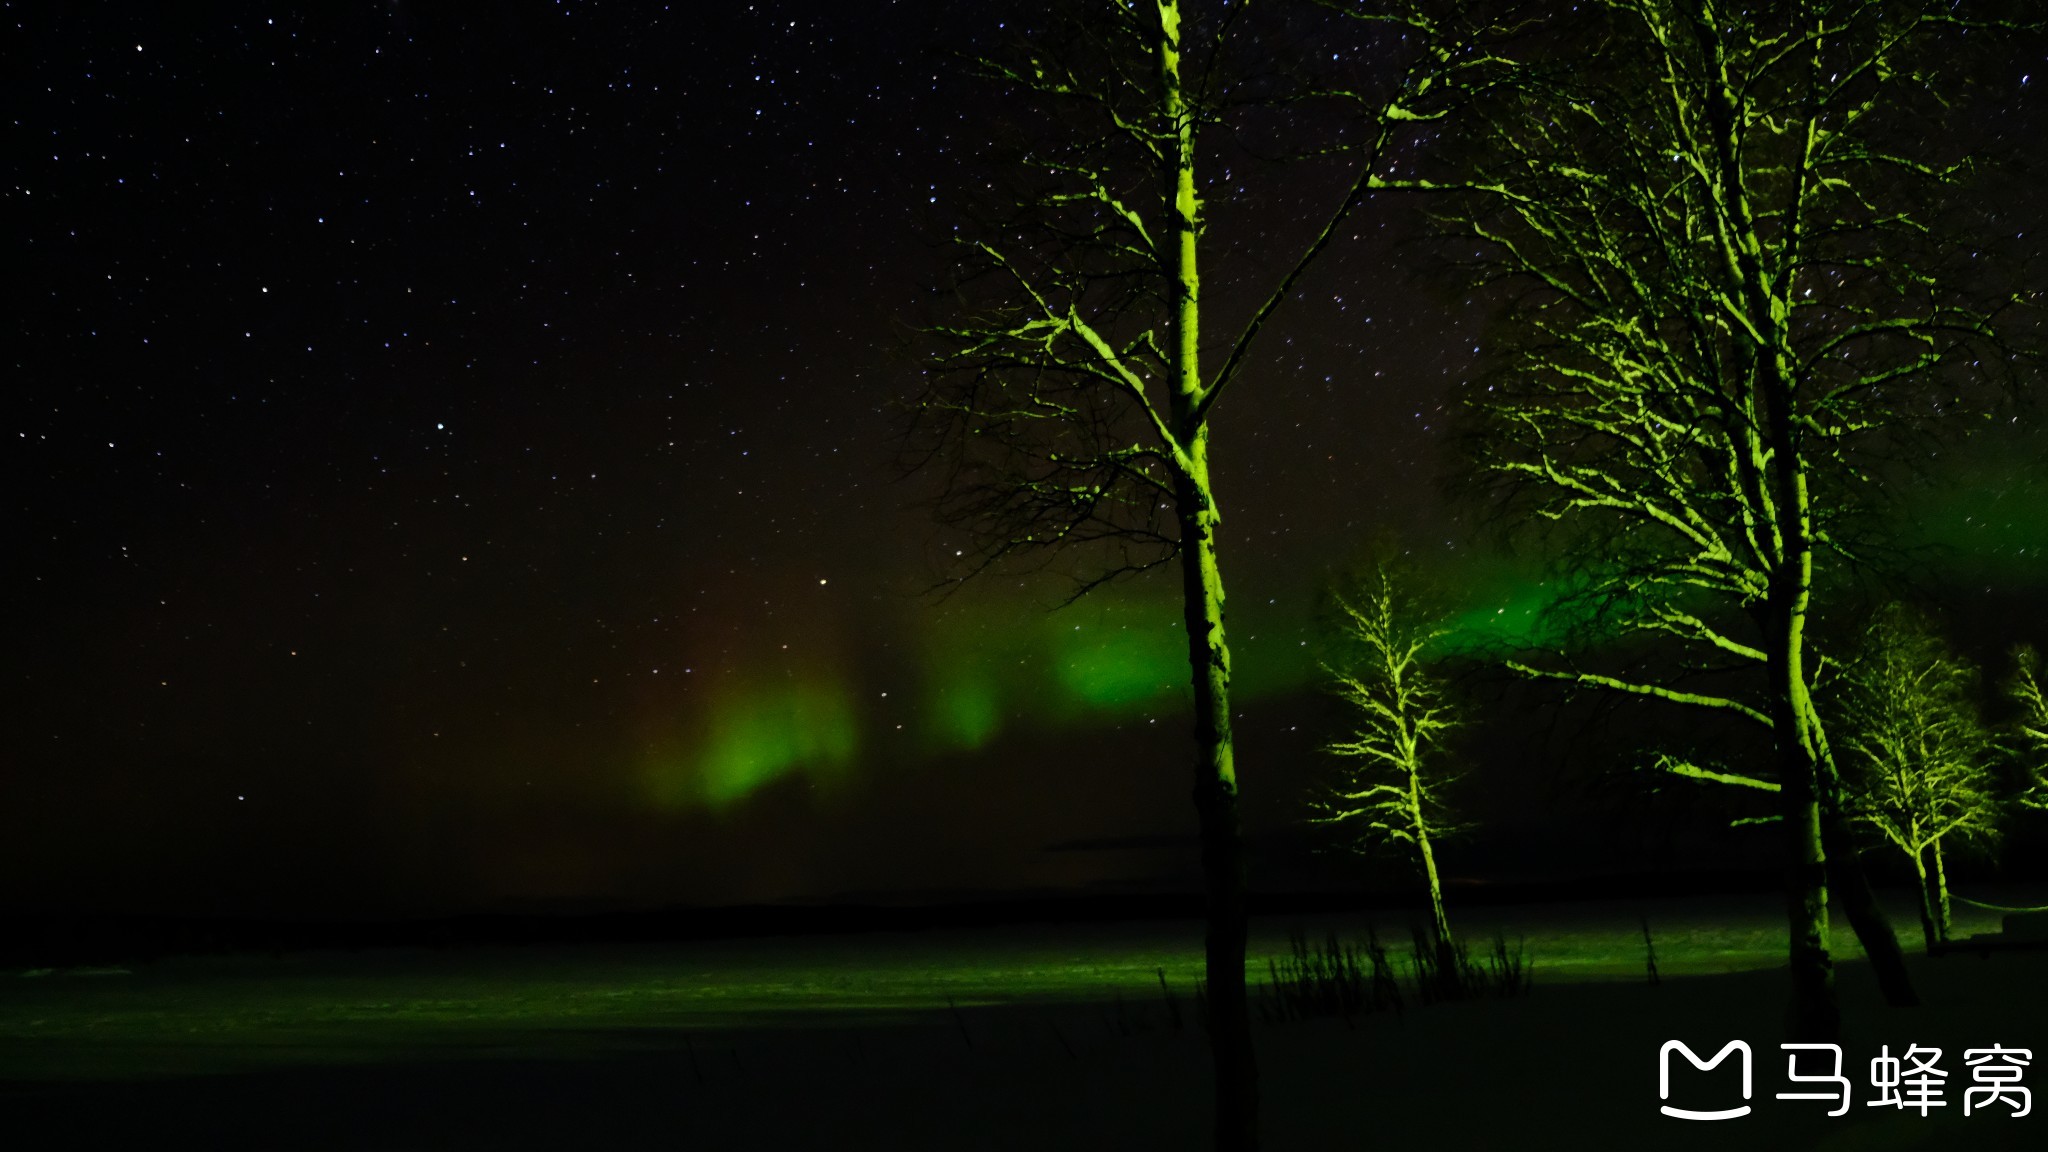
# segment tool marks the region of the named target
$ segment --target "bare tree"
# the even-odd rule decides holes
[[[1350,738],[1329,743],[1325,750],[1344,759],[1341,775],[1325,796],[1314,801],[1315,821],[1354,830],[1361,851],[1394,844],[1411,856],[1427,883],[1437,947],[1448,971],[1456,973],[1455,942],[1446,913],[1434,845],[1457,831],[1442,794],[1456,779],[1445,763],[1444,738],[1461,723],[1445,682],[1426,662],[1428,648],[1448,634],[1407,597],[1383,563],[1352,597],[1337,600],[1344,657],[1326,667],[1336,695],[1357,713]]]
[[[2041,687],[2042,661],[2037,651],[2028,645],[2019,645],[2012,652],[2014,670],[2004,686],[2008,698],[2019,710],[2010,725],[2010,751],[2024,774],[2023,790],[2017,799],[2023,807],[2048,811],[2048,698]]]
[[[1976,701],[1977,670],[1951,650],[1927,620],[1895,604],[1877,614],[1822,711],[1838,735],[1836,743],[1855,816],[1908,858],[1916,876],[1924,939],[1930,950],[1948,940],[1951,921],[1944,845],[1957,842],[1994,843],[2003,809],[1993,768],[1994,743]]]
[[[1026,15],[1017,51],[972,63],[1008,106],[1019,157],[994,195],[999,206],[958,240],[963,272],[952,316],[931,329],[945,345],[914,408],[913,450],[946,477],[938,517],[970,534],[962,563],[969,574],[1082,546],[1094,567],[1078,574],[1075,594],[1179,559],[1196,744],[1194,790],[1207,895],[1206,992],[1215,1075],[1217,1147],[1250,1148],[1256,1143],[1257,1089],[1245,991],[1246,910],[1219,533],[1223,519],[1208,448],[1222,400],[1246,386],[1256,340],[1351,214],[1376,190],[1395,186],[1393,160],[1495,65],[1452,3],[1439,21],[1421,3],[1347,13],[1295,4],[1262,25],[1247,3],[1076,1]],[[1348,166],[1327,215],[1305,227],[1264,288],[1225,324],[1205,286],[1217,282],[1217,255],[1233,253],[1208,231],[1215,208],[1242,195],[1261,170],[1246,142],[1280,149],[1331,124],[1343,130],[1299,149]],[[1303,61],[1324,59],[1331,29],[1364,32],[1368,42],[1343,55],[1369,69],[1346,83],[1300,85],[1291,74]],[[1257,249],[1224,259],[1222,282],[1241,287],[1270,260],[1276,232],[1268,226]]]
[[[2012,364],[2000,331],[2015,298],[1945,232],[1987,222],[1965,216],[1975,171],[1956,133],[1937,127],[1967,93],[1966,48],[1996,46],[1995,28],[1944,0],[1598,0],[1562,42],[1585,48],[1546,83],[1521,85],[1495,107],[1469,199],[1446,215],[1491,292],[1513,291],[1502,370],[1476,392],[1478,466],[1516,507],[1553,521],[1578,545],[1585,604],[1613,630],[1664,655],[1660,666],[1589,667],[1568,651],[1518,662],[1522,673],[1696,709],[1757,731],[1774,749],[1768,772],[1744,774],[1668,758],[1675,771],[1773,792],[1783,832],[1794,1033],[1825,1038],[1838,1030],[1827,908],[1831,877],[1893,1003],[1913,1002],[1896,938],[1861,874],[1824,727],[1811,695],[1817,665],[1808,632],[1820,568],[1851,560],[1845,518],[1913,431],[1974,406],[1975,384]]]

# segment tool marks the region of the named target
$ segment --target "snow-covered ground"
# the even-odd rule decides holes
[[[1198,926],[1154,923],[736,941],[658,947],[486,949],[172,961],[120,973],[0,977],[0,1145],[25,1149],[128,1147],[368,1149],[457,1148],[1199,1148],[1206,1145],[1208,1054],[1191,999]],[[1871,1149],[2048,1147],[2048,1099],[2024,1119],[2003,1103],[1961,1114],[1972,1076],[1963,1050],[2001,1045],[2048,1057],[2048,952],[1913,960],[1928,1007],[1886,1010],[1861,962],[1845,958],[1840,973],[1849,1115],[1834,1119],[1826,1102],[1777,1100],[1787,1083],[1770,899],[1515,909],[1467,916],[1468,932],[1525,937],[1537,980],[1526,999],[1425,1006],[1345,1021],[1261,1022],[1257,1029],[1267,1147],[1616,1148],[1627,1146]],[[1735,1039],[1754,1051],[1751,1114],[1725,1122],[1684,1121],[1659,1115],[1658,1050],[1676,1038],[1706,1059]],[[1871,1058],[1939,1046],[1946,1104],[1919,1112],[1872,1106]],[[1704,1109],[1741,1104],[1734,1061],[1703,1074],[1679,1061],[1671,1104]],[[1638,915],[1648,912],[1665,979],[1645,981]],[[1262,925],[1254,956],[1284,951],[1285,923]],[[2020,1085],[2048,1092],[2048,1071],[2034,1063]],[[1170,1008],[1156,969],[1177,993]],[[1973,916],[1963,932],[1996,926]]]

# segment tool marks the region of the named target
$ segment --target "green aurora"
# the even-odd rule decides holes
[[[795,776],[826,790],[845,781],[877,750],[883,726],[901,720],[922,760],[976,753],[1006,736],[1082,734],[1140,720],[1180,723],[1189,693],[1187,651],[1173,588],[1112,589],[1064,609],[983,599],[912,616],[915,658],[910,711],[884,721],[869,704],[888,694],[844,657],[730,672],[675,716],[654,717],[638,769],[647,797],[660,808],[724,810],[777,781]],[[1273,601],[1233,614],[1244,638],[1236,644],[1235,690],[1241,702],[1253,703],[1311,689],[1322,677],[1313,598],[1304,594],[1285,606]],[[1455,619],[1460,645],[1489,646],[1528,640],[1546,602],[1542,586],[1497,564],[1464,580],[1474,605]]]
[[[2048,585],[2048,474],[2017,423],[2002,429],[1992,429],[1966,439],[1941,471],[1904,499],[1905,542],[1931,549],[1941,570],[1953,579],[2033,586]]]
[[[1058,612],[1035,605],[987,605],[921,615],[911,728],[924,758],[974,752],[1008,731],[1059,733],[1096,728],[1173,709],[1186,693],[1186,649],[1177,625],[1177,606],[1163,595],[1106,595]],[[819,787],[842,780],[880,734],[864,703],[887,694],[862,682],[843,657],[772,673],[750,670],[730,674],[682,719],[647,744],[640,769],[648,795],[659,807],[724,809],[777,780],[796,775]],[[1260,677],[1279,684],[1289,676]]]
[[[902,627],[913,653],[908,715],[897,715],[922,760],[973,754],[1006,737],[1082,734],[1136,721],[1181,724],[1189,691],[1187,656],[1176,589],[1165,580],[1108,588],[1066,608],[978,589],[939,606],[917,605]],[[736,669],[675,713],[651,716],[637,766],[645,795],[660,808],[723,811],[778,781],[796,777],[826,791],[849,782],[877,751],[885,721],[868,705],[883,692],[842,655],[806,663]],[[1957,579],[2048,585],[2048,476],[1995,434],[1980,438],[1939,477],[1903,499],[1900,538],[1932,550],[1939,571]],[[1423,581],[1445,591],[1451,604],[1437,654],[1480,659],[1509,649],[1560,644],[1569,622],[1553,609],[1559,591],[1532,562],[1467,549],[1415,558]],[[1232,605],[1235,695],[1252,704],[1316,687],[1325,653],[1312,584],[1286,600]]]

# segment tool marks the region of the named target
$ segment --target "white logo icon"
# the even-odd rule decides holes
[[[1683,1042],[1672,1040],[1664,1044],[1659,1053],[1659,1083],[1660,1099],[1670,1099],[1671,1053],[1678,1050],[1698,1071],[1712,1071],[1734,1052],[1741,1054],[1742,1098],[1747,1101],[1752,1095],[1752,1051],[1745,1041],[1732,1040],[1709,1060],[1703,1061]],[[1665,1104],[1659,1107],[1663,1115],[1690,1120],[1720,1120],[1737,1118],[1750,1114],[1751,1108],[1747,1103],[1735,1108],[1716,1111],[1698,1111],[1678,1108]]]

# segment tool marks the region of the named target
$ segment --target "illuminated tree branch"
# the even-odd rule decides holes
[[[1704,767],[1683,759],[1669,756],[1660,756],[1653,766],[1654,770],[1683,777],[1733,785],[1773,793],[1781,791],[1781,786],[1777,783],[1739,774]]]
[[[1507,668],[1520,674],[1534,678],[1559,680],[1627,694],[1647,696],[1675,703],[1728,711],[1769,728],[1772,722],[1768,715],[1751,706],[1729,698],[1675,689],[1666,686],[1630,681],[1608,675],[1576,671],[1561,671],[1537,668],[1517,661],[1508,661]]]

